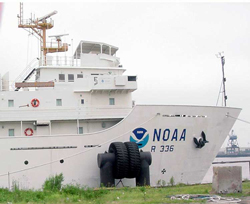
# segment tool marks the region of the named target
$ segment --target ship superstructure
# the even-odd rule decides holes
[[[73,132],[70,127],[65,133],[75,134],[80,129],[81,133],[86,133],[101,130],[109,127],[118,122],[128,114],[132,108],[132,100],[131,93],[137,89],[137,85],[136,76],[129,76],[123,75],[125,69],[119,66],[119,59],[114,56],[118,48],[112,46],[108,46],[115,51],[107,54],[99,50],[90,48],[97,46],[101,47],[104,44],[93,42],[81,41],[76,51],[81,51],[79,47],[83,48],[81,52],[75,54],[75,61],[80,61],[77,66],[60,64],[61,65],[54,65],[50,63],[50,56],[47,56],[47,66],[31,67],[31,71],[35,72],[36,78],[35,82],[27,82],[25,79],[20,82],[16,82],[16,91],[2,91],[2,99],[0,102],[0,106],[8,111],[0,115],[1,121],[12,121],[15,126],[15,135],[23,135],[20,126],[23,129],[30,128],[34,129],[34,135],[48,134],[58,134],[57,125],[63,120],[68,123],[72,127],[76,127]],[[33,104],[32,99],[37,99],[37,105]],[[95,120],[92,128],[90,120]],[[89,65],[92,60],[94,65]],[[43,125],[39,126],[40,120]],[[26,123],[21,125],[20,121]]]
[[[108,44],[99,42],[81,41],[72,57],[62,56],[54,56],[48,54],[55,52],[66,52],[68,49],[68,43],[61,44],[61,35],[56,35],[56,43],[46,43],[46,29],[53,27],[53,20],[47,22],[47,18],[56,13],[55,11],[44,17],[34,20],[26,21],[22,19],[22,11],[20,14],[19,28],[31,28],[41,39],[41,57],[32,61],[16,80],[14,91],[9,90],[8,79],[3,77],[2,83],[0,107],[5,110],[0,117],[0,121],[4,122],[8,121],[12,124],[0,130],[0,135],[7,135],[20,136],[24,135],[24,130],[28,128],[32,129],[34,135],[48,135],[61,133],[63,125],[63,133],[73,134],[80,133],[87,133],[102,130],[112,126],[121,120],[131,111],[133,104],[131,93],[137,89],[137,77],[124,75],[125,70],[120,64],[120,60],[116,55],[118,48]],[[35,75],[35,81],[28,82],[32,75]]]

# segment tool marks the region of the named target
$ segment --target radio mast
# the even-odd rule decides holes
[[[226,99],[227,101],[226,89],[225,84],[226,80],[224,71],[225,59],[224,52],[218,52],[220,53],[216,54],[217,58],[220,58],[221,59],[222,69],[222,78],[223,90],[222,92],[223,94],[222,103],[224,99],[224,105],[226,108]]]

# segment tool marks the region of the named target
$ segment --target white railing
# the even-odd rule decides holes
[[[40,24],[38,23],[43,23],[41,22],[35,22],[38,20],[36,19],[20,19],[19,17],[18,21],[19,25],[35,25],[36,23]],[[50,19],[48,20],[47,18],[46,23],[48,24],[52,24],[50,25],[54,26],[54,20]]]
[[[80,66],[80,59],[74,59],[73,57],[61,56],[48,56],[47,54],[46,59],[47,60],[43,59],[42,62],[42,66]]]
[[[32,106],[26,107],[19,106],[15,107],[4,107],[0,108],[1,113],[0,117],[0,121],[4,121],[8,120],[9,121],[34,120],[48,120],[46,119],[55,120],[59,120],[88,119],[95,119],[100,118],[98,119],[107,118],[123,118],[128,115],[131,111],[132,109],[127,107],[115,108],[82,108],[80,109],[76,107],[60,107],[62,108],[54,107],[45,107],[43,108],[41,107],[35,111],[34,110]],[[28,104],[24,102],[23,105],[24,105]]]
[[[58,44],[59,43],[56,41],[50,41],[52,42],[47,42],[46,44],[46,48],[58,48],[58,47],[59,44],[59,48],[60,48],[61,45],[62,47],[62,43],[61,42]],[[66,50],[65,49],[65,51],[66,51]]]

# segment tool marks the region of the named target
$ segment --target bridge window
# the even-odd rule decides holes
[[[9,129],[9,136],[14,136],[14,129]]]
[[[74,74],[68,74],[68,82],[74,82]]]
[[[59,74],[59,82],[65,82],[65,75],[63,74]]]
[[[83,78],[83,74],[77,74],[77,78]]]
[[[84,99],[81,99],[81,104],[84,104]]]
[[[56,99],[56,106],[62,106],[62,99]]]
[[[115,99],[113,98],[109,98],[109,105],[115,105]]]
[[[8,100],[8,107],[14,107],[14,100]]]
[[[136,76],[128,76],[128,81],[136,81]]]

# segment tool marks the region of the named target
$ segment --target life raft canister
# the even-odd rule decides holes
[[[38,107],[40,103],[40,101],[38,99],[34,98],[33,100],[32,98],[31,105],[34,107]]]
[[[28,136],[32,136],[33,134],[33,130],[30,128],[26,128],[24,132],[25,135]]]

